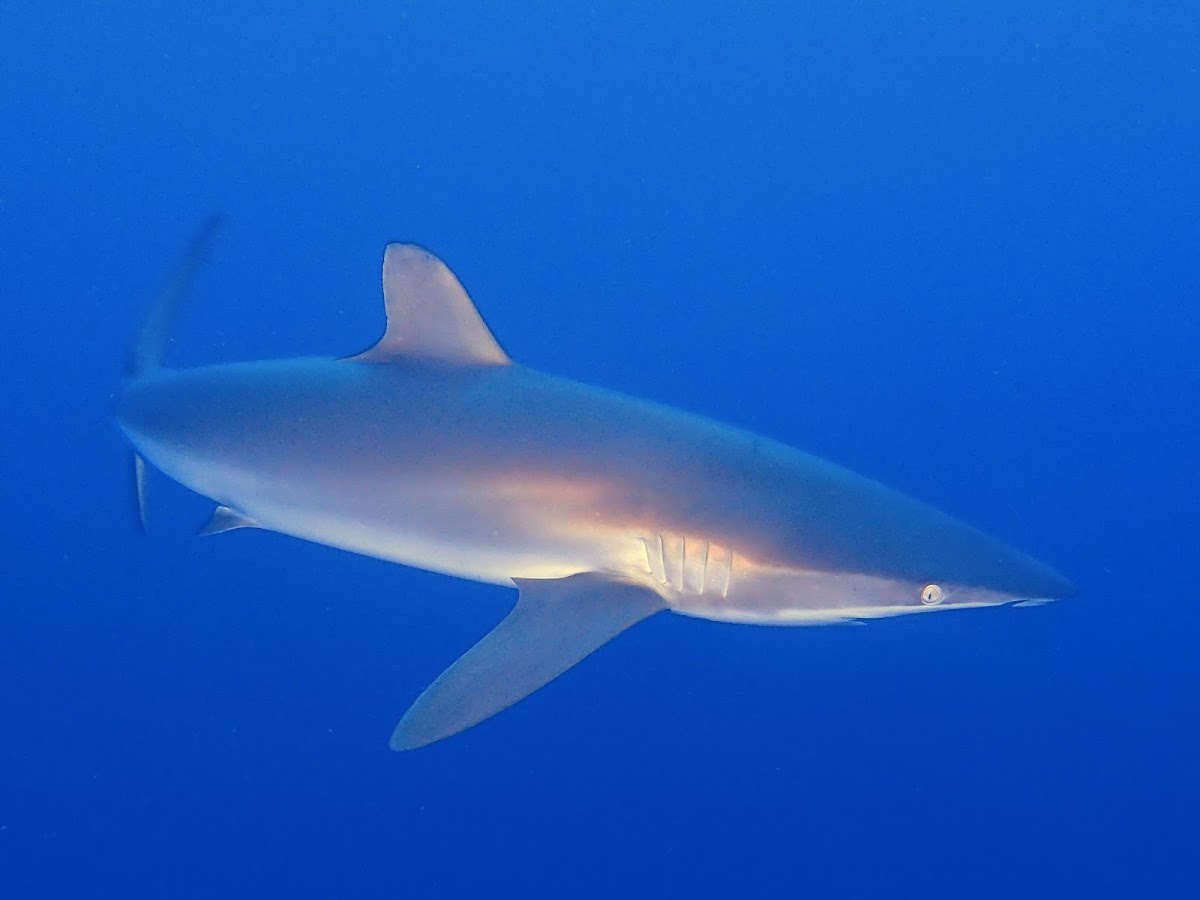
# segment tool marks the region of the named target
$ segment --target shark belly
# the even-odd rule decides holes
[[[639,580],[644,573],[640,537],[625,528],[597,522],[583,510],[561,511],[561,497],[550,503],[541,489],[522,494],[517,486],[500,478],[491,483],[463,479],[422,480],[411,472],[380,480],[376,471],[369,483],[356,478],[354,459],[333,469],[305,466],[301,473],[272,465],[265,470],[234,459],[216,460],[176,447],[141,441],[138,447],[156,467],[191,489],[224,505],[254,526],[352,552],[470,580],[511,586],[514,579],[555,579],[587,572],[604,572]]]
[[[325,545],[426,570],[482,582],[512,586],[515,579],[559,579],[586,572],[617,572],[631,569],[630,562],[637,556],[633,538],[614,533],[590,534],[559,528],[513,528],[511,518],[502,511],[475,505],[469,508],[421,503],[415,515],[411,506],[398,507],[395,516],[378,516],[267,501],[247,503],[248,517],[261,527]],[[459,513],[470,516],[471,528],[445,524],[445,518],[457,519]]]

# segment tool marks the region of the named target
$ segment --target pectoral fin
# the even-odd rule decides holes
[[[391,736],[390,747],[395,750],[414,749],[455,734],[491,717],[545,685],[626,629],[666,607],[661,597],[644,587],[614,581],[598,574],[583,574],[561,579],[537,580],[518,579],[519,600],[508,616],[429,686],[406,713]]]

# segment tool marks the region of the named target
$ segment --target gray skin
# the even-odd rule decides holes
[[[374,349],[353,359],[291,359],[172,371],[144,364],[120,395],[118,421],[140,455],[173,478],[222,505],[216,530],[251,525],[430,570],[521,588],[521,601],[505,623],[434,683],[397,728],[393,748],[420,746],[468,727],[536,689],[625,628],[661,608],[722,621],[789,624],[822,623],[934,610],[1055,599],[1075,593],[1065,577],[1029,556],[898,492],[783,444],[688,413],[534,371],[507,360],[449,270],[418,247],[391,245],[384,263],[389,332]]]

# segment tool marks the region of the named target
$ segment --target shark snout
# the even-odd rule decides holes
[[[975,569],[977,577],[964,580],[969,594],[980,591],[992,598],[989,602],[1046,602],[1074,597],[1078,592],[1074,583],[1060,572],[1037,559],[1014,548],[996,543],[997,549],[985,557]]]
[[[1053,568],[1037,560],[1030,559],[1032,565],[1023,580],[1025,586],[1022,593],[1026,595],[1019,598],[1025,600],[1053,600],[1066,599],[1076,596],[1078,592],[1076,585],[1064,575]]]

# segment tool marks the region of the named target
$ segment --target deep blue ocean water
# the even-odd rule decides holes
[[[0,591],[0,898],[34,897],[1200,896],[1197,553],[1200,378],[1200,8],[1192,2],[855,3],[796,4],[0,3],[0,269],[5,329],[0,442],[6,578]],[[142,539],[132,523],[128,450],[110,415],[130,336],[176,253],[210,212],[229,218],[177,337],[177,364],[361,350],[380,334],[379,260],[387,240],[418,240],[451,263],[509,353],[527,364],[693,409],[815,451],[931,502],[1052,562],[1079,582],[1079,598],[1039,609],[975,611],[818,629],[754,629],[661,615],[637,627],[531,699],[456,739],[400,756],[385,747],[395,720],[433,677],[505,614],[513,592],[393,566],[262,532],[195,539],[209,505],[161,479],[154,483],[154,533]]]

